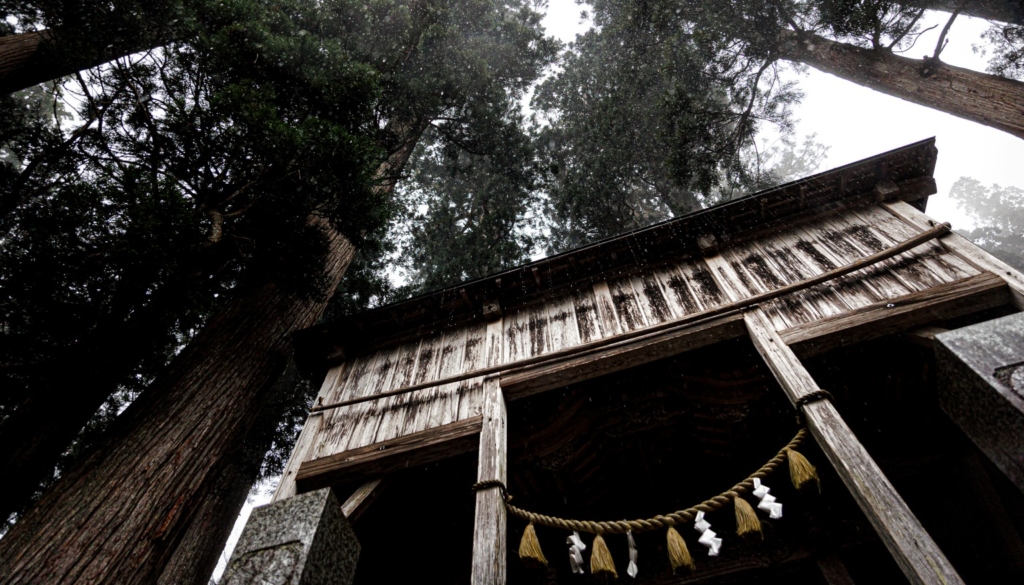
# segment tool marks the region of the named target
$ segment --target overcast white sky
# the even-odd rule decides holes
[[[831,147],[822,171],[852,162],[932,136],[936,136],[939,155],[935,175],[939,192],[929,200],[928,213],[934,218],[952,223],[954,228],[970,227],[966,219],[949,199],[951,185],[961,176],[970,176],[986,184],[1024,186],[1024,141],[1003,132],[886,95],[809,68],[805,75],[788,70],[786,75],[797,80],[806,97],[794,109],[799,122],[796,128],[797,138],[816,133],[817,141]],[[972,44],[981,43],[981,34],[988,25],[982,20],[959,17],[948,35],[950,42],[941,57],[948,63],[981,71],[985,70],[985,60],[972,52]],[[543,24],[549,33],[567,43],[589,27],[589,23],[579,21],[583,8],[573,0],[549,0],[548,12]],[[258,496],[250,497],[237,522],[215,573],[218,580],[253,507],[267,503],[275,485],[265,485]],[[937,40],[938,29],[924,34],[907,56],[918,58],[931,53]],[[937,11],[926,16],[924,26],[943,25],[949,16]]]

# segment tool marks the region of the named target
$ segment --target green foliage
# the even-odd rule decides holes
[[[993,23],[983,36],[984,40],[988,42],[993,53],[993,57],[989,64],[988,72],[1008,78],[1024,81],[1024,26],[999,23]]]
[[[962,234],[990,253],[1019,270],[1024,270],[1024,190],[1016,187],[995,185],[987,187],[977,180],[967,177],[961,177],[952,187],[950,194],[957,204],[973,221],[977,227],[962,232]]]
[[[748,189],[758,184],[757,171],[744,164],[743,153],[752,146],[753,137],[763,124],[776,124],[785,134],[789,129],[789,106],[798,96],[792,87],[779,83],[772,62],[737,51],[732,38],[715,27],[694,24],[712,7],[697,3],[683,8],[675,2],[606,0],[593,4],[595,28],[579,38],[563,58],[563,70],[542,84],[533,102],[551,124],[540,133],[540,150],[550,173],[551,250],[560,251],[691,211],[721,200],[723,192]]]
[[[405,196],[409,208],[413,210],[402,260],[409,278],[409,292],[426,292],[515,266],[527,261],[535,245],[539,226],[532,220],[539,207],[538,179],[540,174],[537,169],[530,135],[526,132],[520,115],[511,110],[501,123],[485,127],[489,132],[476,139],[472,153],[445,138],[439,131],[432,132],[415,161],[409,186]]]

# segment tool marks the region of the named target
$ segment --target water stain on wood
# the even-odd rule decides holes
[[[641,280],[643,285],[643,293],[647,300],[655,318],[659,322],[663,322],[672,318],[671,311],[658,283],[655,281],[652,275],[648,273],[642,276]]]
[[[685,310],[686,314],[693,314],[699,312],[701,309],[691,294],[686,282],[681,276],[673,275],[668,281],[668,286],[672,291],[677,301]]]

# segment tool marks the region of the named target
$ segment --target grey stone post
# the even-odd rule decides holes
[[[220,585],[313,585],[328,584],[347,585],[353,582],[360,546],[352,529],[341,510],[341,506],[328,487],[281,500],[255,509],[249,519],[235,548],[221,581]]]
[[[985,454],[998,467],[1024,492],[1024,312],[936,335],[935,350],[938,363],[939,402],[941,407]]]

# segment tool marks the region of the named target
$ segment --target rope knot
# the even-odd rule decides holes
[[[834,398],[832,394],[826,390],[819,389],[800,396],[794,403],[797,411],[796,419],[799,426],[804,426],[803,412],[802,410],[805,405],[822,400],[834,401]]]
[[[493,479],[478,482],[472,485],[472,490],[474,493],[485,490],[495,488],[499,488],[503,501],[510,502],[512,498],[508,495],[506,486],[501,480]]]

